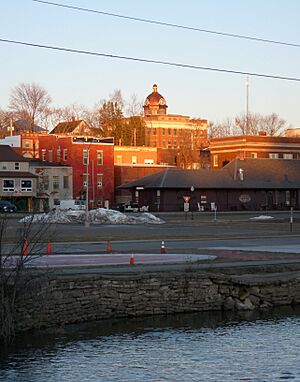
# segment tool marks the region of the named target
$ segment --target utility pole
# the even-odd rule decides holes
[[[245,82],[246,88],[246,128],[247,134],[249,134],[249,130],[248,132],[249,126],[249,78],[247,75],[246,80],[246,84]]]
[[[89,175],[88,171],[89,157],[89,148],[87,149],[86,166],[86,206],[85,223],[85,227],[89,227],[90,226],[89,217]]]

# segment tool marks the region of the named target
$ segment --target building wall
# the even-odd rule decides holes
[[[148,164],[157,165],[157,148],[151,147],[127,146],[114,146],[114,164],[137,164],[141,165]]]
[[[205,189],[201,190],[197,189],[192,192],[188,189],[147,189],[138,191],[139,201],[143,204],[145,200],[149,206],[149,210],[153,212],[184,211],[184,196],[190,196],[189,207],[189,211],[212,211],[215,205],[218,211],[240,211],[247,210],[251,211],[258,210],[281,210],[288,209],[292,206],[298,210],[300,206],[299,190],[243,190]],[[131,190],[133,201],[137,202],[136,197],[136,190]]]
[[[113,143],[101,143],[100,140],[94,139],[87,141],[81,138],[77,138],[66,136],[49,135],[40,137],[39,148],[40,159],[60,163],[68,164],[72,166],[73,170],[73,198],[80,198],[85,199],[86,191],[86,179],[87,167],[84,161],[84,150],[88,150],[89,154],[88,173],[88,183],[89,207],[92,208],[104,205],[108,201],[110,206],[114,204],[114,164]],[[98,164],[98,152],[102,152],[102,156],[103,160],[102,164]]]
[[[233,137],[215,138],[210,140],[211,168],[214,169],[219,169],[235,158],[271,158],[296,159],[300,159],[300,138],[277,137],[261,136],[239,136]]]
[[[39,210],[44,211],[51,210],[56,207],[56,200],[73,199],[73,184],[72,167],[65,167],[35,166],[34,163],[31,167],[32,172],[39,177],[38,184],[37,197],[39,200]]]
[[[115,196],[116,204],[125,203],[131,201],[135,201],[135,194],[133,197],[130,190],[117,189],[117,187],[123,184],[128,183],[133,181],[153,174],[165,170],[168,166],[163,166],[155,165],[157,166],[145,165],[123,165],[115,164],[115,171],[114,169],[115,179],[114,181],[115,185]],[[142,205],[148,205],[146,198],[137,201]]]
[[[193,120],[186,116],[168,114],[168,115],[145,116],[144,120],[146,124],[148,141],[151,147],[174,148],[178,148],[188,140],[190,141],[191,149],[199,148],[203,145],[207,145],[207,128],[208,124],[207,120]]]

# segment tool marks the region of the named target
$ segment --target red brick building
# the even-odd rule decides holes
[[[294,137],[293,138],[287,137],[277,137],[271,136],[259,135],[257,136],[233,136],[218,138],[214,138],[210,140],[211,169],[219,169],[223,167],[235,158],[245,159],[243,158],[259,158],[282,159],[292,160],[295,159],[300,159],[300,138]]]
[[[146,124],[149,144],[151,147],[172,148],[178,148],[188,140],[192,150],[202,146],[207,144],[207,131],[208,121],[205,119],[192,119],[187,116],[176,114],[167,114],[167,109],[166,100],[157,90],[157,85],[153,84],[153,92],[147,96],[144,105],[144,120]]]
[[[91,208],[114,204],[114,146],[112,138],[79,137],[49,134],[49,135],[39,135],[39,157],[42,161],[46,161],[67,164],[71,165],[73,169],[73,199],[79,198],[85,199],[88,186],[88,193],[89,207]]]

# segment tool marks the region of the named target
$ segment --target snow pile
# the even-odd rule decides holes
[[[89,211],[89,222],[92,224],[162,224],[165,222],[150,213],[144,213],[138,216],[127,215],[118,211],[113,210],[109,209],[100,208]],[[86,218],[86,212],[81,210],[80,211],[72,210],[61,211],[57,210],[52,212],[35,215],[27,216],[20,220],[20,222],[28,222],[32,221],[34,223],[83,223]]]
[[[266,215],[261,215],[259,216],[250,218],[249,220],[267,220],[274,219],[274,217]]]

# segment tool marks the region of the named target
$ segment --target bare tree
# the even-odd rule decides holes
[[[71,105],[63,107],[57,108],[46,108],[42,116],[41,115],[42,126],[48,130],[51,131],[58,123],[63,122],[70,121],[74,118],[76,120],[88,120],[90,116],[89,110],[83,105],[75,103]]]
[[[285,129],[287,128],[285,120],[280,118],[275,112],[271,114],[263,117],[260,122],[260,127],[262,131],[266,132],[266,134],[272,136],[277,135],[277,136],[282,134]]]
[[[11,90],[9,108],[14,112],[21,118],[26,119],[30,123],[31,129],[33,132],[35,123],[39,123],[42,116],[45,112],[49,106],[51,102],[51,97],[45,89],[34,83],[22,83]]]
[[[41,279],[45,274],[45,272],[38,272],[34,271],[28,266],[33,260],[46,254],[45,245],[49,240],[52,240],[55,234],[55,230],[51,229],[51,224],[45,219],[40,221],[39,224],[33,224],[34,220],[33,215],[25,217],[21,226],[16,230],[14,222],[14,226],[8,227],[9,219],[2,213],[0,219],[0,342],[9,343],[14,339],[17,316],[17,311],[16,307],[18,299],[21,295],[34,292],[33,288]],[[14,229],[14,244],[10,244],[6,242],[8,229],[10,230]]]
[[[239,116],[235,119],[237,127],[242,135],[256,135],[260,133],[258,132],[263,132],[270,136],[278,135],[284,131],[287,128],[285,120],[280,118],[275,112],[269,115],[264,116],[260,114],[256,113],[251,113],[247,115],[249,116],[243,114]]]
[[[130,116],[130,117],[137,116],[142,116],[143,114],[143,102],[139,100],[138,99],[136,94],[132,94],[130,99],[126,104],[126,114]]]
[[[231,118],[227,117],[224,121],[216,123],[212,122],[210,122],[208,128],[208,132],[209,138],[219,138],[228,136],[235,135],[236,131],[236,127],[233,123]]]

